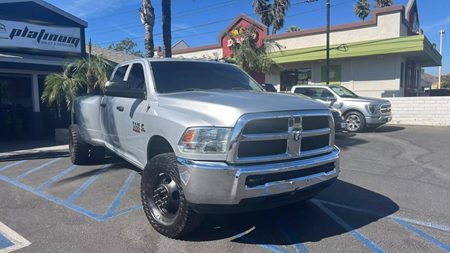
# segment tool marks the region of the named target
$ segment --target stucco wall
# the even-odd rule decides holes
[[[378,56],[354,58],[347,59],[331,60],[331,65],[341,65],[341,84],[357,93],[358,95],[372,97],[398,97],[402,96],[404,88],[400,87],[400,78],[402,57],[397,55],[390,55],[386,56]],[[299,63],[283,64],[282,67],[287,70],[306,68],[312,68],[312,83],[321,83],[321,67],[325,66],[325,62],[311,62],[307,63]],[[266,82],[276,85],[280,85],[280,72],[275,72],[266,75]]]
[[[389,124],[417,125],[438,126],[450,126],[450,97],[407,97],[403,98],[389,98],[392,104],[393,121]]]
[[[222,49],[220,48],[216,49],[212,49],[194,52],[179,54],[174,54],[173,57],[176,58],[185,58],[204,59],[219,59],[223,58],[222,55]]]
[[[355,42],[364,41],[376,40],[390,38],[400,37],[401,31],[401,12],[386,14],[378,16],[378,24],[375,26],[366,27],[362,28],[345,30],[331,33],[330,38],[331,44],[336,45]],[[310,35],[292,38],[280,39],[274,41],[282,46],[282,50],[287,50],[322,46],[326,45],[326,33],[320,34]]]

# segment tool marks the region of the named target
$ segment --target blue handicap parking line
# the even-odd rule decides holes
[[[432,223],[432,222],[421,221],[409,218],[393,215],[384,214],[370,210],[350,206],[333,202],[322,200],[315,199],[318,201],[327,205],[338,207],[363,213],[374,216],[380,218],[390,218],[407,222],[413,224],[422,226],[434,229],[440,230],[444,232],[450,232],[450,226],[445,225],[441,224]]]
[[[0,233],[0,250],[10,247],[14,245],[14,243],[9,240],[4,236]]]
[[[275,222],[279,229],[286,238],[292,243],[296,241],[295,234],[295,233],[292,228],[284,218],[276,216],[272,213],[271,217]],[[307,253],[309,252],[305,246],[301,243],[294,243],[293,245],[297,253]]]
[[[62,158],[56,158],[54,159],[49,161],[43,164],[28,171],[16,177],[16,180],[18,180],[22,179],[31,174],[51,164],[56,162]]]
[[[77,168],[77,165],[72,165],[57,174],[39,186],[35,188],[24,183],[19,180],[60,159],[61,158],[57,158],[30,170],[15,178],[11,178],[0,174],[0,180],[13,185],[54,203],[68,208],[71,210],[81,214],[97,221],[103,221],[141,209],[142,209],[142,205],[140,204],[120,210],[117,210],[122,200],[126,194],[132,182],[138,173],[134,171],[131,172],[107,210],[103,213],[96,213],[73,203],[81,194],[85,191],[97,180],[99,176],[110,168],[112,164],[105,165],[99,168],[97,172],[88,179],[66,199],[61,199],[44,191],[46,189],[53,184],[60,180],[69,173]],[[16,162],[7,166],[8,168],[19,164],[19,162]],[[26,161],[20,161],[21,163]],[[6,167],[2,167],[3,170]]]
[[[0,221],[0,252],[12,252],[21,249],[30,245],[31,243],[23,237]]]
[[[0,172],[4,171],[5,170],[20,164],[25,162],[28,160],[20,160],[22,161],[18,161],[13,163],[0,168]]]
[[[74,192],[71,194],[65,202],[67,203],[71,203],[77,199],[86,189],[88,189],[91,184],[95,182],[97,178],[111,166],[111,164],[109,164],[104,166],[99,170],[85,182]]]
[[[394,222],[395,221],[403,227],[419,236],[420,237],[434,244],[446,252],[448,252],[450,253],[450,246],[444,243],[432,236],[424,232],[418,228],[402,220],[393,218]]]
[[[134,171],[132,171],[125,182],[117,195],[109,208],[106,212],[104,217],[108,217],[114,215],[114,213],[117,208],[120,204],[122,199],[125,195],[131,183],[135,177],[138,173]]]
[[[312,202],[337,223],[342,226],[345,230],[350,231],[353,236],[370,249],[373,252],[382,253],[386,252],[383,249],[374,242],[369,239],[364,235],[356,229],[355,229],[349,224],[342,219],[329,209],[323,205],[319,200],[313,199]]]
[[[78,167],[77,165],[72,165],[55,176],[53,177],[49,180],[45,182],[35,189],[41,191],[47,188],[59,180],[60,180],[66,175]]]

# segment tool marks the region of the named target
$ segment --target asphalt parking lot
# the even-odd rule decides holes
[[[116,158],[109,158],[102,164],[87,166],[75,166],[70,163],[66,152],[51,152],[44,155],[21,155],[0,158],[0,221],[29,242],[15,252],[231,252],[450,252],[450,128],[386,126],[372,132],[354,135],[342,134],[337,137],[337,144],[342,149],[341,174],[337,182],[312,200],[292,206],[263,212],[240,214],[208,216],[198,231],[180,240],[168,239],[155,232],[147,221],[141,206],[139,193],[140,171]],[[11,236],[3,235],[0,227],[0,253],[12,241]]]

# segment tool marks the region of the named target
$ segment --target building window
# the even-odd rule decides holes
[[[342,81],[342,74],[341,65],[331,65],[330,68],[330,76],[329,74],[330,79],[330,83],[335,84],[340,84]],[[326,83],[327,75],[326,66],[322,66],[321,69],[321,81],[322,83]]]
[[[293,86],[298,85],[310,84],[312,79],[312,69],[310,68],[306,68],[302,69],[298,69],[283,71],[281,72],[280,77],[281,84],[280,91],[290,91]]]

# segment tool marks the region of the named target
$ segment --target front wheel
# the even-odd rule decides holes
[[[359,112],[353,111],[348,113],[345,116],[345,120],[347,124],[347,126],[346,130],[350,132],[362,132],[364,129],[366,125],[366,123],[364,115]]]
[[[165,153],[153,157],[148,163],[143,172],[141,182],[141,198],[145,213],[151,225],[160,233],[170,238],[177,238],[188,233],[196,228],[201,222],[201,215],[188,208],[181,184],[181,181],[179,176],[176,159],[174,153]]]

